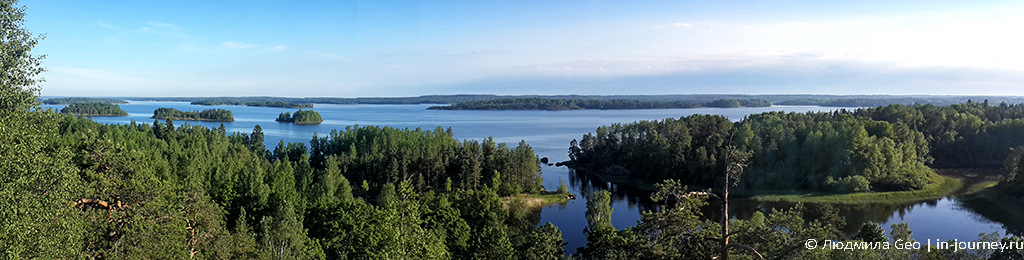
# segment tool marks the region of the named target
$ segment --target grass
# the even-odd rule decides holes
[[[751,199],[759,201],[777,202],[780,201],[795,202],[818,203],[857,204],[875,203],[890,204],[896,204],[941,198],[955,193],[962,188],[962,183],[960,179],[948,177],[936,174],[931,177],[932,182],[920,190],[908,191],[878,192],[867,192],[844,194],[835,194],[811,192],[802,194],[778,194],[753,196]]]
[[[994,187],[998,184],[998,181],[987,181],[983,182],[980,182],[973,185],[972,185],[965,190],[964,194],[967,195],[975,194],[988,189]]]
[[[514,196],[502,197],[502,201],[507,207],[513,200],[523,200],[529,208],[539,209],[552,204],[564,204],[568,202],[570,196],[576,196],[570,193],[561,193],[544,191],[538,194],[527,194],[525,193]]]

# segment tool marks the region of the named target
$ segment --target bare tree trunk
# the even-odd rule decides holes
[[[722,229],[721,234],[721,248],[720,259],[724,260],[728,260],[729,230],[728,226],[729,220],[728,204],[729,194],[729,186],[731,162],[729,161],[732,150],[730,149],[725,159],[727,164],[723,180],[724,181],[721,199],[722,207],[722,216],[721,225]]]

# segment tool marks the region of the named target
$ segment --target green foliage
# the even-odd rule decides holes
[[[78,116],[128,116],[127,112],[123,110],[117,105],[106,103],[93,102],[91,103],[74,103],[65,107],[60,110],[60,113]]]
[[[561,231],[555,226],[547,222],[544,226],[539,227],[526,239],[527,243],[522,251],[526,253],[520,257],[523,259],[545,259],[554,260],[563,259],[565,254],[564,247],[567,244],[563,241]]]
[[[759,99],[719,99],[714,101],[708,102],[703,104],[703,106],[708,107],[733,108],[742,107],[768,107],[772,106],[772,103],[768,101]]]
[[[551,225],[536,228],[540,212],[518,211],[511,215],[500,200],[497,190],[539,192],[541,182],[537,157],[524,141],[513,149],[489,139],[481,142],[453,140],[451,130],[415,131],[375,127],[351,128],[324,138],[314,138],[308,150],[305,145],[281,143],[271,154],[265,147],[262,129],[257,125],[251,134],[225,132],[223,125],[218,130],[187,124],[175,126],[172,119],[232,120],[230,110],[186,112],[163,108],[157,109],[154,124],[103,125],[87,120],[34,109],[39,57],[27,54],[37,39],[20,28],[24,14],[12,1],[0,1],[3,25],[3,70],[0,74],[0,199],[0,251],[9,259],[52,259],[95,258],[108,259],[506,259],[517,258],[546,259],[563,257],[561,233]],[[363,188],[354,193],[349,179],[361,181]],[[76,109],[102,106],[91,104],[71,105]],[[480,185],[482,178],[500,185]]]
[[[78,246],[84,242],[84,228],[76,223],[83,217],[72,209],[73,200],[82,190],[81,182],[76,174],[77,170],[71,162],[72,150],[65,148],[53,148],[53,141],[58,137],[57,128],[62,117],[53,113],[0,110],[0,153],[0,251],[10,259],[27,258],[72,258],[77,256]]]
[[[1018,186],[1022,183],[1022,173],[1024,173],[1024,146],[1019,146],[1010,149],[1010,155],[1005,160],[1003,166],[1003,175],[1000,184]]]
[[[649,182],[673,178],[688,180],[685,184],[700,187],[718,186],[715,179],[703,173],[721,172],[723,140],[732,134],[738,147],[752,152],[749,169],[741,182],[741,190],[802,190],[844,192],[919,190],[930,184],[934,177],[928,165],[939,167],[970,167],[1003,165],[1007,172],[1004,183],[1015,182],[1018,170],[1019,153],[1009,148],[1024,145],[1024,139],[1018,133],[1024,130],[1024,105],[977,103],[971,102],[940,107],[932,105],[893,105],[849,111],[805,114],[770,112],[750,116],[732,125],[723,117],[697,116],[601,127],[596,132],[570,144],[569,153],[571,164],[582,170],[601,175],[638,177]]]
[[[182,111],[171,108],[159,108],[154,111],[154,116],[151,118],[160,119],[193,120],[202,121],[214,121],[227,122],[234,121],[233,115],[231,111],[222,109],[209,109],[201,111]]]
[[[556,191],[556,193],[561,194],[567,194],[569,193],[568,188],[564,181],[560,179],[559,181],[559,185]]]
[[[712,174],[724,171],[726,147],[730,137],[740,150],[750,151],[740,154],[751,157],[740,182],[740,189],[753,190],[771,189],[786,190],[792,189],[849,192],[923,189],[934,174],[926,165],[930,160],[926,138],[901,122],[891,123],[837,113],[809,113],[805,114],[770,112],[751,116],[734,124],[724,117],[699,115],[659,121],[647,121],[598,127],[596,135],[587,134],[578,142],[570,143],[570,166],[600,175],[636,178],[652,182],[668,179],[686,180],[683,184],[699,187],[719,187],[721,180]]]
[[[17,0],[2,0],[0,4],[0,26],[0,40],[0,75],[0,112],[23,111],[36,105],[36,94],[39,90],[38,84],[44,80],[37,76],[47,70],[42,65],[42,60],[46,55],[34,55],[30,52],[44,36],[34,35],[24,28],[25,7],[18,6]]]
[[[851,239],[858,240],[868,242],[883,242],[888,240],[885,236],[885,231],[878,225],[874,223],[869,222],[863,224],[859,230]]]
[[[204,105],[208,106],[227,105],[241,105],[257,107],[268,107],[291,108],[313,108],[313,104],[288,102],[282,101],[268,101],[264,100],[262,101],[248,100],[244,98],[212,98],[208,99],[195,100],[190,102],[193,105]]]
[[[457,141],[441,128],[432,131],[400,129],[385,127],[367,127],[353,126],[340,131],[332,131],[327,137],[315,137],[310,143],[310,161],[313,168],[326,169],[326,157],[335,156],[339,158],[337,167],[348,180],[358,183],[365,182],[368,188],[375,191],[387,183],[397,184],[403,181],[411,181],[418,191],[434,190],[439,192],[446,188],[446,183],[451,180],[454,189],[482,189],[484,181],[496,176],[506,187],[499,190],[506,195],[517,192],[539,193],[542,184],[538,160],[530,147],[523,142],[513,149],[503,143],[497,144],[490,138],[481,143],[476,141]]]
[[[300,109],[293,114],[289,114],[288,112],[281,113],[275,121],[283,123],[306,124],[318,124],[324,121],[323,120],[318,112],[310,110],[302,110]]]

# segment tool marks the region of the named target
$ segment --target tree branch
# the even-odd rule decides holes
[[[729,243],[728,246],[730,247],[734,247],[746,250],[753,254],[757,256],[758,258],[763,260],[764,258],[757,250],[752,247],[746,245],[735,243]]]
[[[704,196],[712,198],[719,200],[721,200],[721,197],[716,194],[708,192],[690,192],[682,196],[682,198],[686,198],[692,196]]]

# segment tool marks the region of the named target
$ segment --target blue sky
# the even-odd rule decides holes
[[[699,93],[930,94],[1024,95],[1024,36],[1019,32],[1024,23],[1024,2],[1002,1],[793,1],[305,1],[298,3],[279,1],[61,1],[22,0],[27,9],[26,26],[33,32],[47,35],[34,52],[48,55],[43,96],[336,96],[340,97],[475,93],[510,94],[682,94]]]

